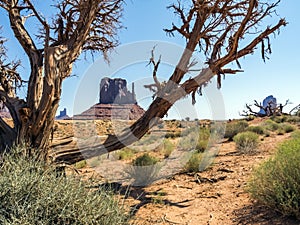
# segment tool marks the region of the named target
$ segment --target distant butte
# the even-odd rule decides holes
[[[100,85],[100,89],[99,102],[80,114],[74,116],[73,119],[80,120],[100,120],[105,119],[128,120],[137,120],[143,115],[145,111],[137,104],[135,92],[134,87],[134,82],[132,85],[132,92],[128,91],[127,86],[127,80],[119,78],[111,79],[106,77],[101,80]]]

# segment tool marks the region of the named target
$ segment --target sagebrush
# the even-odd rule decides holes
[[[249,184],[249,191],[252,197],[262,204],[287,216],[294,216],[300,220],[300,148],[300,138],[299,138],[286,141],[279,146],[275,156],[262,164],[255,170]]]
[[[63,225],[68,224],[101,224],[105,225],[118,224],[128,224],[128,216],[123,209],[119,205],[117,200],[110,192],[99,189],[88,189],[89,184],[83,182],[77,177],[59,175],[55,168],[32,158],[24,156],[24,148],[16,147],[8,153],[1,155],[0,182],[0,224],[8,225],[40,224],[42,225],[59,224]]]
[[[259,142],[259,136],[255,133],[248,131],[245,132],[243,132],[236,135],[233,139],[236,144],[236,146],[237,150],[243,153],[251,153],[257,149]]]

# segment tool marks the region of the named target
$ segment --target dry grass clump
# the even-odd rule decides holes
[[[246,130],[247,127],[249,126],[247,122],[243,120],[240,121],[227,123],[229,124],[226,125],[226,130],[224,136],[224,138],[228,138],[229,141],[232,141],[234,136]]]
[[[266,133],[265,129],[261,126],[250,126],[245,130],[250,131],[257,134],[262,135]]]
[[[259,136],[255,133],[248,131],[245,132],[243,132],[236,135],[233,139],[236,144],[236,146],[237,150],[243,153],[251,153],[257,149],[259,141]]]
[[[202,159],[203,153],[195,152],[193,152],[190,158],[189,157],[189,161],[186,164],[184,168],[184,171],[189,172],[199,172],[199,167],[201,163]]]
[[[128,173],[130,177],[134,179],[133,181],[133,185],[136,186],[145,186],[150,184],[156,180],[157,176],[158,173],[161,167],[160,168],[159,160],[155,157],[152,156],[147,153],[146,153],[142,155],[133,160],[132,165],[128,167],[126,172]]]
[[[23,156],[24,149],[20,147],[16,147],[9,153],[1,155],[0,182],[0,224],[20,224],[41,224],[45,225],[56,224],[101,224],[105,225],[118,224],[128,224],[128,216],[125,212],[119,205],[117,200],[110,192],[99,189],[93,190],[87,188],[87,184],[74,177],[58,175],[54,168],[37,160]]]

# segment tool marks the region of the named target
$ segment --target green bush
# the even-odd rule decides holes
[[[283,123],[283,125],[282,123],[280,127],[284,130],[285,133],[289,133],[294,131],[295,129],[295,127],[289,124],[285,123]]]
[[[294,139],[300,139],[300,130],[294,130],[296,131],[292,132],[291,136],[293,140]]]
[[[168,132],[165,134],[165,138],[169,138],[173,139],[176,138],[181,137],[181,132]]]
[[[197,152],[201,153],[201,152],[203,153],[206,149],[208,144],[208,140],[198,140],[198,142],[195,148],[197,151]]]
[[[280,125],[273,121],[269,119],[265,121],[264,124],[265,128],[270,131],[275,131],[279,129]]]
[[[144,154],[138,157],[134,160],[133,159],[132,165],[137,166],[148,166],[156,164],[159,160],[156,158],[152,156],[147,153]]]
[[[142,155],[133,160],[132,165],[128,167],[126,171],[133,180],[133,185],[136,186],[145,186],[150,184],[155,181],[160,168],[159,160],[155,157],[151,156],[147,153],[146,153]]]
[[[135,151],[133,149],[126,147],[122,149],[117,152],[116,153],[117,159],[120,160],[125,160],[132,159],[134,157],[135,153]]]
[[[82,160],[82,161],[75,163],[74,167],[77,169],[81,169],[85,167],[86,167],[87,163],[86,160]]]
[[[166,139],[164,139],[163,144],[163,150],[164,158],[168,158],[171,154],[174,149],[174,145],[170,140]]]
[[[261,135],[265,134],[265,129],[263,127],[259,126],[249,126],[246,130],[246,131],[250,131],[257,134]]]
[[[228,140],[232,141],[234,136],[241,132],[245,131],[248,126],[248,123],[246,121],[240,120],[242,121],[235,122],[231,122],[227,124],[225,133],[224,138],[228,138]]]
[[[189,160],[186,164],[184,168],[185,171],[188,172],[198,172],[199,170],[199,166],[202,160],[202,155],[203,155],[202,153],[194,152],[191,156]]]
[[[256,149],[258,145],[259,140],[259,136],[255,133],[248,131],[244,132],[243,132],[236,135],[233,139],[236,144],[236,149],[244,153],[249,153]]]
[[[300,219],[300,148],[300,138],[286,141],[279,146],[274,157],[265,162],[255,170],[249,184],[249,191],[252,197],[262,204],[282,213],[283,215],[294,216]]]
[[[206,128],[200,128],[198,141],[197,142],[195,150],[196,149],[198,153],[203,152],[206,150],[210,136],[210,129]]]
[[[15,148],[8,154],[1,155],[0,180],[0,224],[12,224],[16,225],[31,224],[41,224],[45,225],[56,224],[104,224],[108,225],[113,224],[128,224],[128,217],[120,207],[117,200],[110,192],[102,190],[88,189],[86,183],[84,183],[77,178],[71,176],[65,177],[56,173],[55,168],[40,162],[31,158],[30,159],[22,155],[23,148]]]
[[[283,115],[281,116],[272,116],[271,119],[272,120],[277,123],[282,123],[287,121],[288,117]]]
[[[295,129],[292,125],[285,123],[281,124],[279,124],[279,126],[277,130],[277,134],[280,135],[282,135],[286,133],[289,133],[295,130]]]
[[[299,123],[300,121],[300,114],[297,116],[289,116],[286,121],[286,122],[293,123]]]

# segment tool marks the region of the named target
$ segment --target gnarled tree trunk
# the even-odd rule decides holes
[[[12,30],[29,58],[31,70],[26,101],[18,99],[12,90],[16,87],[10,84],[9,78],[19,79],[16,75],[1,67],[0,86],[0,96],[12,115],[15,126],[11,128],[0,118],[1,144],[10,146],[15,141],[25,141],[40,153],[46,153],[50,135],[61,94],[61,87],[63,79],[70,76],[73,63],[78,57],[82,50],[93,50],[105,52],[115,46],[114,37],[119,24],[121,0],[88,0],[84,1],[62,0],[57,7],[59,11],[54,27],[50,27],[47,22],[36,10],[30,0],[26,0],[21,3],[17,0],[0,0],[0,7],[4,8],[8,13]],[[211,79],[217,75],[218,87],[221,88],[221,75],[238,73],[243,71],[224,67],[235,61],[240,68],[239,59],[253,52],[260,43],[262,47],[261,51],[263,60],[265,60],[265,54],[271,53],[269,36],[287,23],[281,18],[277,24],[262,31],[258,32],[262,20],[268,16],[274,15],[278,2],[254,0],[237,1],[225,0],[218,0],[204,1],[192,0],[190,8],[186,11],[187,6],[183,7],[180,2],[170,6],[180,18],[181,24],[165,30],[170,35],[177,33],[183,36],[186,40],[186,47],[174,71],[165,85],[158,82],[156,75],[160,60],[156,63],[153,56],[150,61],[154,66],[153,77],[155,84],[146,86],[156,91],[154,100],[145,114],[130,127],[126,129],[119,135],[110,135],[103,144],[99,143],[79,142],[73,139],[65,140],[64,145],[53,144],[53,149],[49,152],[49,156],[53,162],[75,163],[81,160],[116,150],[128,145],[141,138],[158,120],[164,116],[176,101],[190,94],[195,102],[195,93]],[[29,10],[42,25],[43,31],[39,36],[45,42],[42,48],[38,49],[25,27],[21,15],[21,10]],[[198,45],[207,60],[207,68],[200,70],[198,75],[187,80],[186,76],[195,64],[192,58]],[[242,40],[250,40],[248,44],[240,47]],[[10,140],[5,139],[11,136]]]

